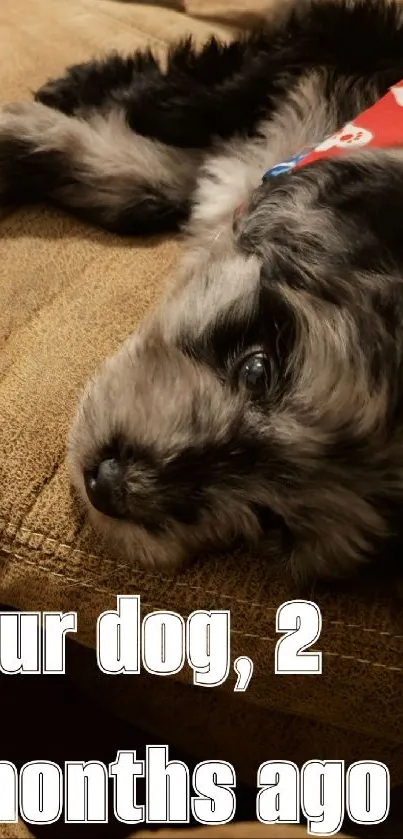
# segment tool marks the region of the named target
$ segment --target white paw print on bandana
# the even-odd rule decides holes
[[[373,133],[366,129],[356,126],[352,123],[348,123],[341,131],[325,140],[323,143],[316,147],[315,151],[318,152],[327,151],[333,148],[345,148],[357,146],[366,146],[373,138]]]
[[[399,106],[403,107],[403,87],[401,86],[395,86],[390,88],[391,92],[394,97],[396,102]]]

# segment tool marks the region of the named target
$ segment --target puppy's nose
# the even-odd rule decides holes
[[[89,470],[84,473],[84,479],[87,495],[94,508],[106,515],[113,518],[123,518],[120,499],[121,499],[122,465],[114,458],[109,458],[100,462],[98,466],[94,469]]]

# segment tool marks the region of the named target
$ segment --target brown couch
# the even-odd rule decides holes
[[[302,761],[314,758],[373,759],[388,763],[393,784],[403,783],[403,662],[403,619],[397,582],[364,579],[344,586],[315,588],[304,595],[316,600],[322,609],[323,629],[317,646],[323,653],[322,676],[280,676],[274,674],[275,616],[278,605],[301,595],[284,573],[271,567],[263,557],[235,555],[208,558],[176,576],[163,576],[111,556],[78,510],[70,494],[65,464],[65,439],[79,391],[100,360],[116,348],[158,298],[182,248],[179,239],[125,241],[83,224],[52,208],[35,206],[6,214],[0,223],[0,601],[22,610],[77,610],[79,643],[94,647],[96,618],[102,611],[116,607],[116,594],[140,594],[144,614],[155,609],[175,610],[185,617],[195,609],[231,609],[232,660],[246,654],[255,662],[254,676],[246,693],[234,693],[234,674],[218,689],[193,688],[188,668],[165,680],[147,675],[117,678],[91,673],[77,655],[71,675],[109,705],[170,742],[197,756],[215,756],[235,763],[240,777],[253,783],[259,762],[272,758]],[[198,17],[153,5],[93,0],[3,0],[0,7],[1,97],[4,101],[25,98],[48,77],[60,73],[65,66],[113,48],[126,52],[148,43],[161,55],[172,38],[191,32],[200,42],[212,31],[229,38],[233,30],[227,8],[221,3],[193,4]]]

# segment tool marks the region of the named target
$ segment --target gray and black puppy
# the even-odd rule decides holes
[[[367,0],[300,2],[277,22],[226,45],[211,40],[199,51],[188,40],[173,47],[163,70],[150,52],[72,67],[61,79],[47,83],[37,94],[35,102],[8,106],[0,112],[0,200],[14,202],[47,198],[108,229],[128,235],[185,226],[188,246],[176,280],[159,307],[106,363],[87,386],[70,434],[68,453],[72,481],[99,526],[133,559],[167,570],[206,548],[226,545],[240,538],[253,543],[263,538],[268,555],[280,552],[295,575],[350,573],[399,539],[403,504],[403,129],[389,148],[352,147],[350,151],[262,181],[264,171],[328,137],[375,102],[403,78],[403,11],[398,3]]]

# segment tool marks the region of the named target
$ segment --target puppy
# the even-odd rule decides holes
[[[375,0],[324,0],[295,4],[280,20],[225,45],[212,38],[199,52],[189,40],[172,47],[164,70],[149,51],[124,58],[117,56],[70,68],[61,79],[47,83],[32,102],[5,107],[0,114],[0,195],[3,203],[47,198],[106,229],[132,235],[184,227],[188,245],[175,281],[156,310],[100,369],[85,389],[68,441],[70,478],[98,527],[131,559],[166,570],[205,550],[243,540],[254,545],[261,541],[267,556],[282,556],[294,575],[344,575],[358,570],[364,562],[389,552],[400,537],[403,472],[403,128],[384,147],[361,145],[362,133],[350,125],[342,152],[293,168],[284,161],[325,140],[368,109],[403,79],[403,11],[398,3]]]

